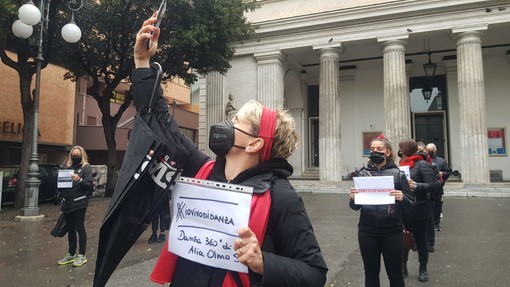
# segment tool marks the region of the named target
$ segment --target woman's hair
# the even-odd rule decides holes
[[[427,144],[426,148],[429,150],[434,151],[432,152],[437,152],[437,148],[435,144],[434,143],[431,143]]]
[[[81,162],[82,166],[89,164],[88,160],[88,156],[84,148],[80,146],[76,145],[78,146],[75,146],[70,150],[67,161],[67,166],[72,166],[72,152],[76,149],[80,150],[82,158]]]
[[[386,157],[386,158],[391,160],[394,161],[394,157],[395,157],[390,141],[386,138],[382,137],[379,137],[372,140],[371,143],[374,142],[379,141],[377,142],[382,142],[387,150],[391,151],[390,152],[389,156]]]
[[[273,145],[271,151],[271,158],[281,158],[286,159],[293,153],[297,146],[298,136],[295,130],[295,123],[293,118],[287,111],[276,109],[277,117]],[[263,105],[255,100],[251,100],[240,108],[237,115],[247,120],[252,126],[252,134],[258,135],[259,133],[260,122],[262,113]]]
[[[418,145],[416,141],[412,139],[406,139],[399,142],[399,146],[403,154],[407,156],[410,156],[414,154],[418,151]]]
[[[425,143],[421,142],[417,142],[418,151],[419,150],[426,152],[427,150]]]

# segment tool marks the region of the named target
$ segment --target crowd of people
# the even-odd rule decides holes
[[[216,156],[215,160],[198,150],[194,143],[184,136],[182,141],[191,154],[183,169],[182,175],[228,183],[254,186],[249,224],[238,231],[238,236],[233,246],[239,262],[248,267],[248,273],[230,271],[214,266],[205,265],[169,252],[166,235],[170,227],[169,198],[159,207],[152,220],[152,234],[147,243],[166,242],[151,276],[152,281],[162,284],[170,283],[171,287],[188,286],[301,286],[305,287],[324,286],[328,269],[302,201],[288,180],[293,171],[287,159],[295,150],[297,142],[294,120],[287,111],[270,109],[255,101],[248,101],[232,118],[211,127],[209,146]],[[380,204],[358,203],[356,199],[361,193],[357,188],[351,188],[349,205],[351,209],[360,212],[358,227],[358,241],[364,266],[365,286],[380,286],[381,255],[384,263],[390,286],[405,286],[405,279],[412,273],[407,267],[410,250],[404,247],[404,230],[409,230],[413,235],[419,263],[418,280],[424,283],[430,279],[427,268],[429,253],[434,252],[435,239],[434,232],[440,230],[444,183],[451,173],[445,160],[437,155],[437,147],[432,143],[427,145],[408,139],[400,141],[396,153],[388,139],[381,136],[371,141],[369,161],[364,168],[355,172],[358,177],[385,177],[394,183],[388,194],[393,198],[391,203]],[[72,171],[72,188],[62,189],[63,201],[61,209],[67,222],[69,248],[67,256],[58,261],[58,265],[71,264],[78,267],[87,262],[85,255],[87,239],[84,222],[88,199],[87,194],[92,187],[92,173],[85,150],[77,145],[71,150],[67,164]],[[135,69],[132,75],[133,96],[137,111],[147,107],[150,90],[155,81],[154,70],[149,67],[150,58],[156,53],[160,29],[153,25],[157,19],[154,14],[150,19],[146,20],[137,36],[134,49]],[[158,119],[164,124],[176,125],[168,112],[165,100],[160,89],[155,102],[151,109],[164,115]],[[147,49],[146,42],[149,38],[154,44]]]
[[[426,282],[430,279],[427,268],[429,253],[435,252],[435,231],[441,231],[440,224],[444,191],[443,187],[451,172],[445,160],[437,155],[437,147],[432,143],[426,144],[410,139],[401,140],[398,144],[399,149],[397,154],[400,159],[397,168],[391,143],[382,136],[371,141],[369,161],[366,166],[360,170],[356,171],[355,176],[363,177],[368,176],[394,176],[394,190],[389,193],[395,197],[395,204],[380,205],[355,204],[356,195],[360,192],[355,188],[351,188],[349,205],[352,209],[361,211],[358,227],[358,238],[365,271],[365,286],[380,286],[379,274],[380,270],[380,259],[382,254],[390,286],[405,286],[405,280],[410,274],[407,265],[410,249],[404,247],[404,231],[410,231],[414,241],[413,251],[417,251],[419,264],[418,281]],[[404,174],[408,167],[408,176]]]

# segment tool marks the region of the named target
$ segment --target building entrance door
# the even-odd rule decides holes
[[[445,130],[445,115],[444,111],[436,111],[438,112],[416,113],[413,114],[414,130],[414,139],[419,142],[420,141],[426,144],[430,143],[434,143],[437,148],[437,156],[444,158],[448,158],[446,152],[446,142],[447,142]]]
[[[422,77],[416,77],[410,78],[410,105],[412,116],[413,137],[416,141],[420,141],[426,144],[433,143],[437,146],[437,155],[445,159],[449,162],[448,147],[448,139],[447,116],[448,106],[446,80],[445,75],[437,75],[433,80]],[[429,90],[428,96],[425,94],[424,90]]]

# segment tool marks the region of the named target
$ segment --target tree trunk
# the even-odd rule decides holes
[[[114,190],[118,177],[117,155],[116,146],[115,136],[116,130],[116,125],[113,120],[111,116],[107,114],[103,114],[102,120],[103,128],[107,145],[107,149],[108,153],[107,160],[108,171],[107,176],[107,182],[105,194],[105,197],[112,197]]]

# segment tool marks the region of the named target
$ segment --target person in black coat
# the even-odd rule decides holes
[[[452,172],[447,163],[446,160],[438,156],[437,155],[437,146],[433,143],[429,143],[426,147],[427,151],[429,155],[432,159],[433,164],[437,167],[440,184],[438,188],[437,200],[435,204],[433,213],[434,225],[436,231],[441,231],[441,225],[440,227],[442,209],[444,200],[444,186],[447,179],[448,179]]]
[[[437,185],[435,189],[430,192],[430,210],[432,214],[430,219],[427,225],[427,234],[428,248],[430,253],[435,252],[435,233],[433,215],[436,206],[437,206],[439,190],[439,185]],[[433,162],[432,158],[428,153],[426,145],[422,142],[417,142],[418,148],[418,153],[423,156],[426,153],[426,160],[431,166],[436,177],[436,179],[440,179],[440,174],[437,165]]]
[[[390,142],[384,138],[377,138],[372,141],[370,159],[366,168],[356,172],[358,176],[394,176],[394,190],[389,194],[395,197],[395,204],[386,205],[361,205],[355,204],[356,189],[351,189],[349,205],[353,210],[361,210],[360,218],[358,226],[358,238],[365,271],[365,286],[380,286],[380,279],[379,279],[381,255],[382,254],[391,287],[405,286],[404,278],[401,271],[404,245],[402,221],[400,217],[402,212],[412,210],[414,203],[414,198],[405,175],[396,165],[393,160],[394,156]]]
[[[328,270],[302,200],[287,179],[293,172],[292,166],[286,160],[296,148],[297,138],[294,121],[287,111],[279,110],[272,110],[255,101],[250,101],[240,109],[232,120],[228,119],[225,122],[211,126],[209,146],[216,155],[216,161],[207,179],[217,181],[250,186],[254,188],[254,196],[269,192],[271,198],[267,225],[261,244],[248,225],[241,228],[233,246],[240,263],[248,267],[250,273],[238,273],[188,260],[179,256],[176,263],[169,263],[175,271],[173,278],[155,277],[160,274],[158,268],[159,261],[165,258],[164,252],[170,253],[164,248],[150,279],[161,284],[171,283],[171,287],[217,287],[224,286],[223,281],[248,277],[248,286],[311,287],[322,287],[326,282],[326,275]],[[137,35],[134,51],[135,69],[132,74],[132,82],[134,101],[138,110],[143,110],[148,104],[152,89],[155,83],[155,71],[150,68],[150,59],[156,52],[160,30],[152,25],[157,21],[154,15],[146,21]],[[198,149],[194,143],[183,135],[176,135],[191,154],[184,166],[181,176],[195,176],[200,169],[210,158]],[[160,88],[151,111],[159,114],[158,120],[164,125],[176,125]],[[151,49],[146,49],[146,41],[150,38],[153,43]],[[269,125],[265,122],[269,119],[273,124]],[[167,264],[163,269],[170,269]]]
[[[410,212],[405,212],[403,215],[405,227],[413,233],[413,236],[416,243],[419,257],[419,274],[418,281],[425,282],[429,280],[427,268],[429,252],[427,229],[428,223],[432,217],[430,197],[430,193],[434,191],[437,186],[436,177],[431,164],[426,161],[428,156],[426,153],[418,151],[418,147],[416,141],[411,139],[400,141],[399,145],[401,157],[400,166],[409,166],[410,170],[410,174],[409,185],[413,191],[416,199],[414,209]],[[408,275],[407,263],[409,250],[405,250],[403,259],[402,272],[406,278]]]
[[[84,224],[86,211],[88,204],[88,197],[91,193],[93,188],[93,182],[92,169],[88,161],[88,157],[86,151],[80,146],[74,146],[70,152],[67,161],[67,168],[74,170],[71,175],[72,181],[72,187],[68,188],[60,189],[62,200],[61,210],[64,214],[68,236],[68,241],[69,245],[68,254],[62,259],[57,262],[60,266],[71,263],[76,267],[81,266],[87,262],[85,254],[86,250],[87,238],[86,232]],[[77,235],[78,233],[79,245],[79,253],[76,255],[77,243]]]

